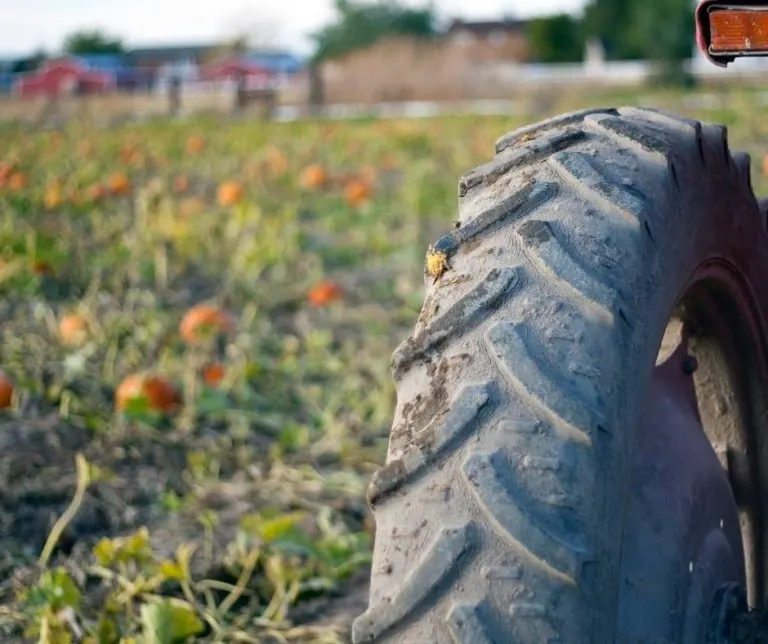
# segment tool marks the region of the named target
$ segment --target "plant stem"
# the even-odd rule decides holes
[[[55,523],[48,537],[38,560],[38,564],[41,568],[47,566],[51,556],[63,532],[76,515],[82,504],[90,480],[88,464],[83,455],[79,453],[75,456],[77,475],[77,483],[75,495],[72,501],[60,518]]]

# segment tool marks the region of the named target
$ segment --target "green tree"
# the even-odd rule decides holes
[[[637,49],[645,59],[663,61],[682,61],[692,55],[695,39],[694,7],[689,0],[634,0],[631,4],[628,24],[626,28],[626,39],[629,46]]]
[[[314,58],[317,61],[342,55],[354,50],[367,47],[383,37],[391,35],[405,35],[428,36],[436,33],[434,7],[430,4],[420,8],[405,7],[396,0],[380,0],[374,4],[355,0],[335,0],[335,8],[338,15],[337,20],[314,35],[316,46]]]
[[[534,19],[529,22],[527,29],[529,39],[533,48],[534,55],[539,62],[546,63],[557,63],[580,62],[584,55],[585,41],[582,24],[580,20],[568,14],[560,14],[552,16]]]
[[[623,59],[637,59],[642,58],[642,53],[631,43],[626,39],[630,26],[633,5],[637,4],[638,0],[589,0],[585,9],[583,21],[585,35],[598,38],[602,41],[608,59],[614,60]]]
[[[34,71],[40,67],[44,61],[48,58],[48,54],[42,48],[38,48],[31,56],[16,61],[11,67],[10,71],[14,73],[25,73]]]
[[[690,57],[693,50],[695,38],[694,21],[694,3],[690,0],[590,0],[584,15],[585,34],[602,39],[608,59],[645,59],[659,62],[664,78],[677,81],[684,80],[683,61]]]
[[[66,53],[75,55],[85,54],[123,53],[124,49],[123,42],[118,38],[112,37],[104,33],[97,29],[78,31],[67,36],[64,41],[63,49]]]

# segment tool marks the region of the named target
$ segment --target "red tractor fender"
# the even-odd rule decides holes
[[[728,63],[735,61],[735,56],[719,55],[714,54],[710,51],[711,35],[709,25],[708,13],[712,5],[718,5],[729,4],[720,0],[702,0],[696,10],[696,22],[697,42],[700,49],[711,62],[720,67],[726,67]],[[752,6],[753,7],[764,7],[768,8],[768,0],[737,0],[733,4],[740,7]]]

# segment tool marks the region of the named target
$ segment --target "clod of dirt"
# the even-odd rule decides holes
[[[440,278],[449,268],[448,259],[446,253],[437,251],[431,245],[427,252],[426,261],[426,271],[428,275],[436,280]]]

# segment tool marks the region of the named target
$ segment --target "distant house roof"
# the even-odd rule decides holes
[[[89,91],[106,91],[114,87],[114,73],[90,69],[78,57],[63,57],[55,59],[46,60],[37,71],[17,75],[15,87],[21,96],[58,95],[70,91],[74,88],[79,87]]]
[[[255,63],[248,57],[235,54],[233,55],[226,55],[206,65],[201,71],[201,78],[208,80],[220,80],[254,76],[269,77],[270,71],[264,67]]]
[[[459,19],[455,19],[450,25],[448,29],[448,34],[452,34],[458,32],[464,32],[468,31],[478,36],[484,36],[499,31],[520,31],[527,25],[527,21],[510,19],[498,21],[466,21]]]
[[[247,54],[247,58],[253,63],[267,70],[271,73],[285,73],[289,74],[298,72],[303,69],[304,65],[303,61],[297,56],[289,52],[273,51],[254,51]]]
[[[79,73],[87,71],[87,64],[82,60],[77,57],[71,56],[59,56],[61,57],[48,58],[44,60],[36,71],[26,75],[31,77],[36,75],[48,73],[50,70],[55,69],[57,70],[64,69]]]
[[[101,71],[110,71],[115,72],[126,67],[126,57],[122,54],[81,54],[73,57],[81,62],[90,69]]]
[[[163,46],[135,48],[127,52],[127,57],[132,60],[149,59],[154,61],[175,62],[183,59],[196,58],[211,53],[217,49],[217,45],[176,45],[172,46]]]

